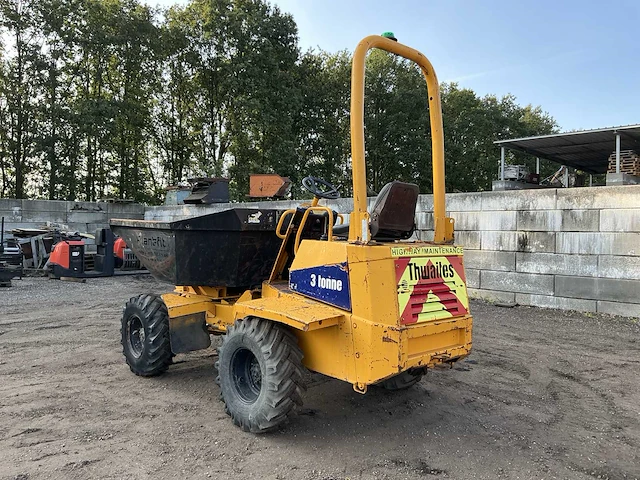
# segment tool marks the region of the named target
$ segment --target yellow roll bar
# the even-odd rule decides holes
[[[368,51],[373,48],[378,48],[405,58],[418,64],[426,80],[429,97],[429,104],[432,144],[433,196],[434,202],[434,240],[437,244],[453,241],[453,221],[445,216],[444,140],[439,85],[434,69],[428,59],[418,51],[395,41],[378,35],[372,35],[364,38],[357,46],[353,56],[351,86],[351,144],[353,179],[354,208],[350,218],[349,242],[361,242],[366,243],[370,240],[369,217],[367,210],[367,198],[364,138],[364,99],[365,61]]]

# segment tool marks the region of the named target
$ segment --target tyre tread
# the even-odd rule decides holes
[[[121,342],[125,359],[132,372],[139,376],[150,377],[159,375],[166,371],[171,363],[173,355],[170,344],[168,310],[161,296],[150,294],[142,294],[131,298],[126,304],[123,313],[121,328]],[[126,316],[129,309],[138,309],[144,317],[143,323],[146,323],[145,336],[146,349],[143,353],[143,361],[133,362],[127,354],[127,348],[125,336],[125,330]]]
[[[271,431],[287,420],[297,406],[302,405],[303,381],[303,373],[301,361],[303,354],[297,343],[297,338],[284,327],[271,321],[254,317],[247,317],[229,326],[218,350],[218,359],[222,358],[226,344],[232,336],[241,335],[248,336],[257,343],[263,358],[268,380],[263,377],[263,383],[265,397],[261,408],[249,418],[242,418],[233,408],[232,399],[226,399],[222,389],[220,396],[225,405],[225,410],[235,424],[247,432],[260,433]],[[220,386],[220,359],[216,363],[217,374],[216,381]]]

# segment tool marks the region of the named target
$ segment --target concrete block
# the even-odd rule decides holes
[[[497,232],[481,232],[481,248],[485,250],[510,251],[537,252],[554,252],[556,246],[555,233],[543,232]]]
[[[479,211],[469,211],[453,212],[449,215],[455,219],[455,229],[463,231],[511,231],[516,229],[516,211],[489,212]]]
[[[466,284],[468,288],[480,288],[480,270],[465,268]]]
[[[45,223],[46,221],[66,223],[67,219],[66,214],[67,216],[66,202],[62,201],[36,200],[22,200],[20,216],[21,216],[20,221],[27,222],[40,222]]]
[[[636,280],[632,280],[567,276],[557,275],[555,283],[555,295],[561,297],[578,298],[598,300],[604,300],[627,303],[640,303],[640,281]]]
[[[554,295],[554,277],[551,275],[545,275],[511,272],[482,271],[480,285],[482,289],[536,294],[545,295]]]
[[[567,232],[571,232],[573,231],[578,232],[599,231],[600,214],[600,210],[562,210],[561,219],[561,230]]]
[[[101,212],[97,211],[93,212],[79,211],[73,211],[68,213],[66,223],[108,223],[108,215],[106,211]]]
[[[326,200],[326,205],[334,210],[339,213],[347,213],[353,210],[353,198],[341,198],[334,200]]]
[[[22,199],[22,208],[23,212],[52,212],[67,213],[67,201],[45,200],[30,200]]]
[[[428,242],[432,242],[434,239],[434,231],[432,230],[420,230],[418,231],[417,232],[417,236],[420,241]]]
[[[606,186],[617,185],[636,185],[640,184],[640,177],[621,172],[622,173],[606,173]]]
[[[555,252],[556,242],[556,233],[546,232],[518,232],[517,246],[517,250],[523,252],[528,252],[532,253],[537,252],[544,252],[551,253]]]
[[[422,230],[433,230],[434,228],[433,213],[419,212],[416,215],[416,223],[417,229]]]
[[[516,304],[547,308],[551,308],[565,310],[571,310],[591,312],[596,312],[596,301],[590,300],[567,298],[544,295],[540,295],[516,293]]]
[[[21,208],[22,204],[22,199],[0,198],[0,211],[4,212],[9,211],[11,211],[16,208]]]
[[[518,248],[518,232],[512,231],[508,232],[492,231],[479,232],[481,239],[481,246],[482,250],[503,251],[516,251]]]
[[[557,208],[570,210],[575,209],[626,209],[640,208],[640,185],[628,185],[626,186],[604,186],[585,188],[569,188],[557,189]]]
[[[542,190],[535,190],[482,192],[482,203],[481,207],[483,211],[527,210],[551,210],[556,209],[556,189],[546,189]]]
[[[472,288],[468,288],[467,290],[470,298],[478,299],[486,301],[492,303],[515,303],[515,293],[511,292],[498,291]]]
[[[428,195],[419,195],[416,210],[422,212],[433,212],[433,195]]]
[[[516,271],[525,273],[546,274],[574,275],[579,276],[598,276],[598,257],[594,255],[573,255],[546,253],[516,253]]]
[[[475,193],[450,193],[446,195],[446,205],[448,210],[461,212],[476,211],[481,210],[482,193],[477,192]]]
[[[479,250],[481,246],[480,232],[466,231],[456,231],[455,233],[454,244],[462,246],[466,249]]]
[[[636,209],[618,209],[604,210],[600,211],[600,221],[599,230],[603,232],[640,232],[640,208]]]
[[[607,255],[640,255],[640,233],[611,233],[607,232],[591,233],[586,233],[572,232],[570,233],[560,232],[556,234],[556,253],[576,254]]]
[[[561,211],[557,210],[544,210],[540,211],[517,211],[517,230],[532,231],[542,231],[546,232],[551,231],[559,231],[561,226]]]
[[[541,231],[545,232],[552,231],[599,231],[599,224],[600,210],[548,210],[546,211],[521,211],[517,212],[517,229],[528,231]]]
[[[68,226],[70,231],[74,232],[85,233],[93,234],[95,233],[95,229],[91,229],[87,223],[79,222],[74,222],[72,223],[68,223],[67,226]]]
[[[140,204],[136,203],[108,203],[104,204],[100,203],[99,205],[104,209],[105,204],[106,206],[106,210],[109,215],[124,215],[122,214],[139,215],[141,219],[144,215],[145,205]],[[129,216],[124,218],[130,218]]]
[[[602,301],[597,301],[597,312],[606,314],[622,316],[636,318],[640,318],[640,304],[636,304],[616,302]]]
[[[0,199],[0,217],[5,217],[5,221],[20,222],[22,219],[22,201],[13,199]]]
[[[216,204],[219,205],[214,207],[207,205],[178,205],[168,206],[148,207],[145,211],[145,220],[152,220],[164,222],[194,217],[211,213],[215,213],[224,209],[218,206],[224,204]]]
[[[464,262],[466,267],[474,269],[502,271],[515,271],[516,263],[516,252],[487,251],[483,250],[467,250],[464,255]]]
[[[110,204],[103,202],[74,201],[67,201],[67,208],[69,212],[74,211],[83,211],[96,212],[94,211],[103,212],[107,212]]]
[[[22,210],[22,214],[19,221],[31,223],[38,223],[43,226],[47,221],[51,222],[62,223],[67,223],[67,213],[64,211],[46,211],[26,210]]]
[[[597,277],[628,279],[640,280],[640,256],[624,256],[600,255],[598,258],[598,266]]]

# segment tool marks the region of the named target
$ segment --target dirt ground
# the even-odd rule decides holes
[[[405,392],[388,392],[372,387],[365,396],[355,393],[350,385],[315,375],[310,377],[304,410],[279,432],[257,436],[236,429],[225,414],[214,381],[214,349],[178,356],[166,375],[148,380],[131,374],[121,355],[119,324],[122,307],[130,296],[148,291],[163,292],[168,288],[147,276],[90,280],[85,284],[35,279],[14,282],[14,287],[0,290],[0,479],[193,479],[197,478],[268,479],[494,479],[636,479],[640,477],[640,327],[635,320],[520,307],[509,309],[474,302],[474,345],[472,355],[452,369],[434,370],[418,385]]]

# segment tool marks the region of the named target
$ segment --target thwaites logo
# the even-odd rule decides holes
[[[407,324],[453,317],[468,314],[469,303],[465,283],[465,277],[462,256],[456,255],[449,256],[426,256],[400,257],[395,259],[396,280],[397,284],[398,312],[402,324]]]
[[[323,302],[347,310],[351,310],[348,267],[346,263],[325,265],[295,270],[290,271],[290,289],[294,291]]]
[[[423,264],[411,262],[410,261],[406,268],[408,269],[410,281],[414,281],[441,278],[446,279],[450,278],[452,279],[457,275],[452,264],[448,262],[445,265],[442,261],[436,261]]]

